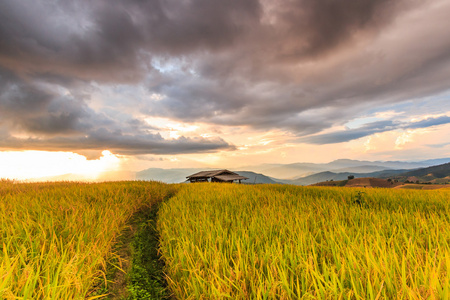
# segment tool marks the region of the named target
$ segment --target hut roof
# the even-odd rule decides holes
[[[218,170],[204,171],[198,172],[196,173],[186,177],[186,178],[190,179],[197,178],[214,178],[218,179],[222,181],[241,180],[249,179],[234,172],[224,169],[222,170]]]
[[[223,174],[223,175],[227,174],[234,175],[239,175],[235,173],[225,169],[223,170],[219,170],[205,171],[201,171],[199,172],[186,177],[187,178],[195,178],[208,177],[212,177]]]

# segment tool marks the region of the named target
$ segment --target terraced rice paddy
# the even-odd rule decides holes
[[[127,221],[135,212],[162,200],[166,195],[173,193],[174,187],[158,183],[130,182],[95,184],[63,183],[18,184],[3,180],[0,184],[0,269],[0,299],[92,299],[92,288],[100,281],[106,281],[105,272],[107,262],[112,256],[111,250],[115,239],[125,227]]]
[[[132,217],[138,212],[175,195],[161,204],[157,221],[157,228],[160,235],[160,252],[165,262],[165,274],[172,299],[450,299],[450,190],[423,191],[419,190],[335,188],[270,185],[257,185],[253,186],[206,183],[183,185],[168,185],[152,182],[125,182],[94,184],[58,183],[19,184],[3,180],[0,185],[0,299],[84,299],[109,298],[108,292],[98,293],[97,286],[111,283],[106,275],[107,265],[115,255],[114,245]],[[140,259],[145,260],[146,249],[140,249]],[[144,278],[142,282],[153,282]]]
[[[161,208],[159,217],[163,256],[166,260],[170,287],[178,299],[450,299],[450,293],[450,195],[449,191],[411,191],[379,189],[361,190],[345,188],[302,187],[266,185],[262,186],[249,186],[210,184],[195,184],[184,188]]]

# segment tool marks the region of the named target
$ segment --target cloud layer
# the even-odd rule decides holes
[[[321,145],[324,144],[330,144],[346,142],[374,134],[388,131],[397,130],[419,129],[442,125],[450,123],[450,117],[446,116],[440,116],[442,117],[428,118],[424,120],[413,122],[395,122],[391,120],[372,122],[355,129],[350,129],[332,132],[333,133],[320,134],[306,137],[299,139],[302,142]]]
[[[279,1],[275,0],[223,1],[202,0],[182,1],[177,0],[41,1],[7,0],[0,2],[0,148],[6,149],[65,150],[75,151],[108,149],[121,154],[172,154],[206,152],[235,149],[224,136],[182,136],[177,139],[165,138],[162,129],[147,123],[146,118],[164,118],[187,123],[202,123],[215,126],[239,126],[259,131],[278,129],[295,136],[298,142],[316,144],[338,143],[390,130],[422,128],[449,122],[444,117],[409,123],[403,120],[391,120],[363,125],[359,128],[329,133],[322,131],[345,123],[380,106],[400,104],[410,100],[433,105],[433,97],[450,89],[450,41],[448,37],[450,2],[443,0],[426,1],[404,0],[323,1],[309,0]]]

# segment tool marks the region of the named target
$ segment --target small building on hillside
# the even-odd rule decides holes
[[[191,175],[186,177],[191,183],[198,182],[221,182],[234,183],[232,182],[237,181],[241,184],[241,180],[245,180],[249,178],[242,176],[234,172],[232,172],[228,170],[214,170],[212,171],[202,171]]]

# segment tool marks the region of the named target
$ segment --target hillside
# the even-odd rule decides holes
[[[322,172],[304,177],[289,181],[290,182],[284,181],[286,183],[297,185],[309,185],[321,182],[346,180],[347,179],[349,175],[355,175],[352,173],[344,172],[340,173],[336,173],[328,171],[324,172]]]
[[[393,181],[389,181],[385,179],[375,178],[370,177],[368,178],[356,178],[348,181],[345,185],[347,187],[371,187],[390,188],[399,185],[398,183],[394,183]]]
[[[292,182],[303,184],[320,179],[326,179],[319,182],[309,184],[311,185],[320,186],[335,186],[358,187],[383,187],[388,188],[392,187],[406,189],[437,189],[447,187],[450,183],[450,163],[418,169],[412,171],[396,170],[388,170],[366,174],[353,174],[356,179],[348,180],[345,178],[348,173],[342,173],[324,172],[298,179]],[[428,184],[404,184],[404,182],[424,183]],[[363,176],[365,175],[372,175],[370,176]],[[385,176],[390,174],[390,176]]]
[[[391,187],[413,189],[433,189],[445,187],[446,185],[450,183],[450,163],[409,171],[401,170],[385,170],[385,171],[363,174],[354,173],[355,179],[347,181],[349,173],[343,173],[323,172],[292,181],[292,184],[324,186],[368,187]],[[404,182],[412,182],[427,183],[429,184],[405,185]]]
[[[262,173],[273,178],[279,178],[285,180],[292,180],[301,177],[307,176],[326,171],[337,173],[342,173],[346,172],[353,173],[369,173],[387,170],[396,170],[400,169],[407,170],[422,168],[444,163],[450,162],[450,158],[427,160],[414,162],[394,161],[364,161],[348,159],[340,159],[327,163],[320,164],[312,163],[273,164],[266,164],[258,166],[248,166],[240,168]]]
[[[250,184],[256,183],[257,184],[273,184],[282,183],[277,181],[276,181],[269,177],[262,174],[249,171],[234,171],[237,173],[242,176],[248,177],[250,179],[242,181],[243,183]]]
[[[384,178],[386,179],[397,174],[404,173],[406,170],[384,170],[382,171],[373,172],[367,173],[362,173],[344,172],[336,173],[328,171],[315,174],[303,177],[293,180],[283,180],[282,182],[284,183],[298,185],[309,185],[321,182],[332,181],[347,180],[349,175],[353,175],[356,178],[365,178],[369,177],[380,178]]]
[[[402,173],[397,175],[392,178],[402,181],[406,181],[406,180],[414,182],[418,181],[420,182],[443,183],[450,183],[450,163],[449,163],[439,165],[415,170]]]
[[[393,188],[403,184],[401,183],[396,183],[392,181],[385,179],[369,177],[363,178],[357,178],[349,180],[331,181],[320,182],[312,185],[313,186],[334,186],[357,187],[361,187],[368,188],[372,187],[381,188]]]

